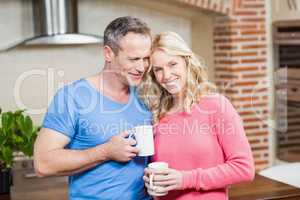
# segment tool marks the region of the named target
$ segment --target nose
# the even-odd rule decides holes
[[[169,69],[168,68],[164,68],[163,73],[163,79],[164,81],[168,81],[171,77],[171,73]]]
[[[140,60],[139,61],[136,66],[136,70],[140,72],[144,72],[147,67],[147,65],[142,59]]]

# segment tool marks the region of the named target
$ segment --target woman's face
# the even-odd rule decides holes
[[[152,65],[152,69],[154,73],[156,79],[159,84],[170,93],[170,94],[175,95],[181,94],[184,90],[186,85],[187,77],[186,63],[184,58],[181,56],[175,56],[167,54],[165,51],[158,49],[152,53],[151,57]]]

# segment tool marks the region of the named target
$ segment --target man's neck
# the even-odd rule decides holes
[[[124,95],[129,94],[129,86],[125,84],[121,81],[119,76],[118,76],[117,72],[113,72],[108,68],[105,67],[99,74],[98,77],[100,89],[101,90],[105,93],[112,94],[122,94]]]

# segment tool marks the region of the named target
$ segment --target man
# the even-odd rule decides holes
[[[135,146],[135,140],[129,137],[126,131],[138,125],[149,124],[151,120],[151,113],[140,102],[137,96],[135,87],[139,84],[144,73],[149,68],[149,58],[151,47],[150,29],[139,19],[131,17],[120,17],[111,22],[107,27],[104,33],[104,42],[103,53],[105,61],[105,66],[101,72],[92,76],[78,80],[64,87],[57,92],[50,105],[44,119],[43,126],[36,141],[34,151],[34,161],[36,173],[40,176],[69,175],[69,199],[73,200],[110,199],[117,199],[136,200],[149,198],[145,192],[142,178],[144,169],[147,164],[147,157],[137,157],[138,150]]]

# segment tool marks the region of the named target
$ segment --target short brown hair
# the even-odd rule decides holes
[[[150,29],[146,23],[139,19],[134,17],[128,16],[124,16],[126,17],[121,17],[117,18],[110,23],[106,28],[104,32],[104,45],[108,46],[112,49],[115,54],[118,54],[118,52],[121,48],[119,44],[120,39],[130,32],[151,36],[151,32]]]

